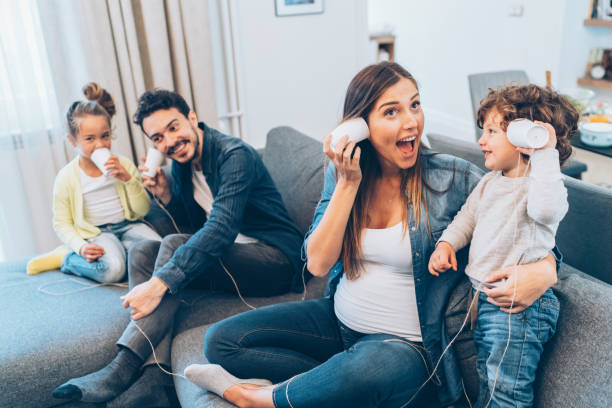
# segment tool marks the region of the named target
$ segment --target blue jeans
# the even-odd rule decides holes
[[[266,378],[277,384],[273,392],[274,407],[401,407],[409,401],[429,376],[430,370],[426,362],[426,352],[421,344],[387,334],[365,334],[354,331],[339,323],[334,313],[333,302],[330,297],[300,302],[290,302],[264,307],[233,316],[215,324],[207,330],[204,343],[204,352],[209,362],[221,365],[231,373],[242,378]],[[430,381],[414,399],[414,405],[425,396],[431,397],[432,386]]]
[[[477,351],[477,367],[479,378],[479,396],[475,407],[486,407],[492,392],[493,397],[488,407],[532,407],[534,403],[534,392],[533,388],[537,367],[544,345],[554,334],[559,311],[559,301],[549,288],[544,294],[529,307],[520,313],[510,314],[501,311],[499,307],[487,302],[487,295],[480,292],[478,304],[478,323],[474,331],[474,340]],[[502,357],[510,333],[510,340],[508,348],[501,364]],[[511,328],[509,333],[509,318]]]
[[[109,283],[122,281],[126,274],[126,252],[134,242],[145,240],[161,241],[161,237],[149,226],[141,222],[124,221],[116,224],[108,224],[99,227],[101,233],[97,236],[88,240],[88,243],[95,243],[104,249],[105,254],[91,263],[74,251],[64,258],[61,267],[61,272],[88,278],[101,283]]]

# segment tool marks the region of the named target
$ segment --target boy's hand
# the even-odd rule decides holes
[[[121,164],[117,156],[111,156],[104,164],[106,170],[109,171],[109,175],[113,176],[120,180],[124,182],[128,182],[131,178],[131,176],[125,169]]]
[[[515,148],[521,153],[529,155],[533,154],[535,151],[543,149],[551,148],[555,149],[557,142],[556,132],[554,128],[551,124],[539,121],[534,121],[537,125],[541,125],[547,129],[549,137],[547,144],[542,147],[537,149],[521,147]]]
[[[82,246],[79,252],[80,257],[81,256],[89,262],[93,262],[94,261],[105,254],[104,248],[93,243],[87,243]]]
[[[429,271],[432,275],[439,276],[439,273],[445,272],[447,270],[452,267],[456,272],[457,268],[457,264],[455,252],[450,244],[444,241],[438,242],[438,244],[430,259],[428,267]]]
[[[164,204],[168,204],[171,198],[171,194],[169,186],[163,170],[159,166],[154,177],[150,177],[144,174],[141,175],[143,180],[143,184],[147,190],[160,199]],[[144,172],[148,171],[148,168],[144,166],[144,162],[146,162],[146,157],[142,157],[141,160],[143,163],[138,167],[139,171]]]

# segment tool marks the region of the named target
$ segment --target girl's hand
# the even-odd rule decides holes
[[[555,149],[557,142],[556,132],[554,128],[551,124],[539,121],[535,121],[533,122],[544,127],[547,129],[549,137],[547,144],[542,147],[537,149],[521,147],[515,148],[521,153],[529,155],[533,154],[535,151],[543,149],[551,148]]]
[[[457,262],[455,252],[450,244],[442,240],[437,246],[430,259],[428,267],[429,271],[432,275],[439,276],[439,273],[445,272],[447,270],[452,267],[456,272],[457,268]]]
[[[131,178],[131,176],[125,169],[121,164],[117,156],[111,156],[104,164],[106,170],[109,171],[109,175],[113,176],[118,179],[124,182],[128,182]]]
[[[332,135],[330,134],[325,138],[324,145],[324,152],[334,164],[338,177],[338,181],[348,182],[352,184],[359,185],[362,177],[361,168],[360,170],[359,162],[361,151],[360,147],[356,147],[356,142],[348,142],[348,135],[346,135],[335,143],[337,144],[332,149],[331,144]]]
[[[94,261],[105,254],[105,252],[103,248],[93,243],[87,243],[82,246],[79,252],[80,257],[81,256],[89,262],[93,262]]]
[[[546,258],[531,264],[506,267],[498,271],[489,279],[485,282],[495,282],[501,280],[505,280],[504,284],[494,288],[483,288],[483,292],[488,295],[488,301],[493,304],[501,307],[501,310],[508,313],[517,313],[522,311],[532,304],[548,289],[556,283],[557,279],[555,262],[553,257],[549,254]],[[516,294],[514,289],[516,283]],[[514,302],[511,301],[514,295]]]
[[[143,180],[143,184],[148,191],[162,200],[163,204],[168,204],[171,198],[171,192],[164,172],[162,168],[158,166],[156,173],[154,177],[150,177],[144,174],[141,175]],[[138,167],[139,171],[144,172],[148,171],[148,168],[144,166],[144,162],[146,162],[146,157],[141,157],[142,164]]]

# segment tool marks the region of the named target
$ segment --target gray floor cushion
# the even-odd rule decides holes
[[[24,261],[20,264],[2,264],[0,271],[0,298],[2,302],[2,318],[3,328],[0,332],[0,370],[2,377],[0,384],[0,407],[41,407],[50,406],[59,403],[50,396],[53,389],[70,378],[96,370],[107,364],[116,353],[115,342],[128,322],[130,314],[123,307],[119,298],[128,289],[116,287],[99,287],[87,289],[94,282],[53,271],[33,276],[26,275]]]

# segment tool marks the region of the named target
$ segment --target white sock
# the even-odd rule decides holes
[[[269,380],[263,379],[240,379],[232,375],[218,364],[193,364],[184,369],[184,374],[189,381],[200,387],[223,397],[224,392],[229,388],[238,384],[250,384],[266,386],[272,384]]]

